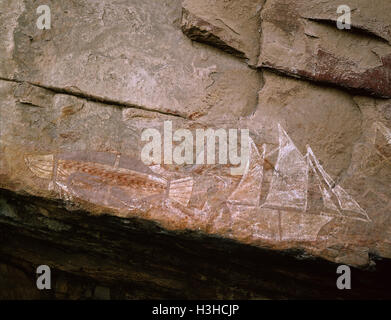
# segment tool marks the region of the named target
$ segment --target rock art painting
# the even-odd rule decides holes
[[[384,143],[382,143],[383,146],[387,145],[391,145],[391,130],[388,128],[383,124],[379,122],[377,122],[373,125],[375,133],[374,141],[373,141],[375,145],[377,144],[376,137],[377,139],[377,134],[383,135],[382,136],[382,138],[385,139]],[[379,148],[379,145],[378,146]]]
[[[97,295],[116,299],[204,299],[337,298],[378,298],[383,290],[390,297],[391,277],[384,276],[391,265],[391,0],[168,0],[83,0],[59,1],[0,0],[0,241],[0,297],[34,299],[38,291],[45,298],[72,298],[94,299]],[[362,269],[362,276],[355,275],[351,290],[337,290],[335,269],[341,264]],[[39,264],[53,268],[53,290],[38,290],[31,278]],[[26,286],[13,283],[20,276],[1,277],[9,266],[26,274]],[[61,276],[70,277],[70,282],[61,282]]]
[[[71,152],[73,153],[42,155],[26,155],[25,160],[27,165],[34,174],[43,179],[50,179],[53,187],[57,191],[65,198],[74,197],[107,207],[118,209],[126,209],[135,210],[144,208],[152,200],[166,197],[186,206],[190,199],[193,183],[192,178],[181,179],[173,181],[169,181],[155,173],[141,162],[128,157],[124,162],[119,155],[95,152]],[[125,162],[126,168],[121,167]]]
[[[265,201],[261,204],[266,146],[262,144],[261,151],[250,137],[250,155],[244,174],[227,198],[219,202],[208,203],[208,190],[201,190],[196,184],[202,177],[196,173],[176,179],[172,178],[175,174],[161,170],[154,165],[150,167],[131,157],[119,154],[99,152],[73,152],[42,155],[25,155],[25,162],[30,171],[37,177],[50,181],[50,188],[54,189],[62,199],[79,199],[103,207],[120,211],[139,212],[146,213],[154,207],[158,207],[168,200],[179,211],[192,211],[194,217],[203,217],[207,219],[221,219],[222,211],[228,218],[229,224],[235,223],[235,219],[240,219],[240,212],[254,211],[259,217],[259,221],[255,222],[254,237],[261,237],[264,232],[274,234],[274,241],[292,240],[303,241],[315,241],[322,227],[338,216],[368,223],[372,221],[366,212],[340,185],[336,184],[324,169],[309,145],[306,155],[302,155],[282,126],[278,124],[279,138],[278,158],[275,165],[271,184]],[[308,190],[310,183],[314,183],[322,196],[323,207],[316,212],[309,210],[306,204],[310,201]],[[212,186],[218,191],[234,184],[234,177],[226,176],[217,180],[226,182]],[[390,134],[387,128],[379,126],[379,131]],[[195,204],[201,198],[202,208],[197,208]],[[221,212],[217,217],[213,217],[213,212]]]

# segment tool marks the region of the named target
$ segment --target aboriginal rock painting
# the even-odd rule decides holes
[[[155,173],[141,162],[131,158],[104,152],[70,152],[62,154],[36,155],[26,156],[25,161],[30,170],[38,177],[51,180],[51,184],[65,199],[75,197],[95,204],[120,210],[146,210],[153,201],[161,200],[167,197],[183,206],[187,206],[192,193],[193,181],[192,177],[170,181]]]
[[[370,220],[367,214],[359,205],[341,186],[337,185],[320,164],[310,146],[307,147],[307,153],[304,157],[293,143],[283,128],[279,125],[279,133],[280,139],[279,154],[274,175],[271,188],[263,207],[275,207],[287,209],[294,209],[303,212],[307,211],[309,174],[311,172],[315,178],[315,181],[321,193],[325,210],[320,214],[327,215],[333,211],[338,215],[344,215],[350,218],[368,221]],[[348,215],[349,210],[352,214]]]
[[[307,154],[302,154],[282,127],[278,124],[279,138],[278,157],[273,172],[269,188],[265,197],[261,197],[264,177],[264,168],[266,149],[264,144],[260,151],[250,137],[250,156],[244,173],[240,180],[219,206],[215,208],[205,200],[199,209],[191,208],[195,198],[207,198],[208,190],[197,189],[196,178],[190,174],[177,179],[157,166],[148,167],[138,160],[117,154],[100,152],[72,152],[43,155],[25,155],[25,163],[35,176],[50,181],[50,186],[59,193],[63,199],[77,198],[98,205],[122,211],[147,211],[154,205],[167,201],[175,203],[176,208],[180,207],[184,210],[193,210],[199,215],[207,215],[217,211],[222,212],[221,205],[226,208],[232,222],[243,213],[251,211],[259,216],[259,222],[255,223],[252,229],[255,237],[268,238],[276,240],[287,240],[314,241],[322,228],[335,218],[343,218],[343,221],[356,220],[367,223],[372,221],[366,212],[351,195],[335,182],[323,168],[310,146],[307,146]],[[315,213],[307,208],[311,199],[309,188],[316,189],[321,196],[322,200]],[[380,123],[376,128],[385,138],[387,143],[391,144],[391,131]],[[234,183],[230,176],[222,180]]]
[[[383,124],[379,122],[376,122],[374,125],[375,130],[380,132],[384,137],[387,143],[387,144],[391,145],[391,130],[389,129]]]
[[[375,147],[376,151],[381,157],[385,161],[390,162],[391,155],[390,151],[391,139],[391,130],[389,129],[383,124],[379,122],[375,122],[373,126],[373,135],[372,142]]]

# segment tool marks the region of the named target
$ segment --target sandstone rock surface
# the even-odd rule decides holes
[[[105,1],[48,1],[52,15],[52,29],[40,30],[35,27],[37,2],[28,0],[0,2],[0,143],[0,241],[0,267],[11,279],[44,260],[59,271],[54,298],[144,298],[181,297],[181,292],[187,298],[263,298],[308,297],[333,297],[335,293],[335,262],[365,268],[381,266],[378,259],[391,259],[391,77],[390,12],[387,0],[375,7],[362,0],[346,2],[352,9],[352,30],[340,30],[335,27],[337,1],[274,0],[258,1],[141,1],[137,0]],[[144,163],[141,156],[146,143],[143,134],[148,128],[162,138],[166,136],[166,122],[194,138],[197,131],[210,129],[226,133],[249,129],[249,139],[237,142],[239,150],[248,142],[248,157],[239,176],[232,174],[233,163]],[[374,278],[363,271],[362,290],[374,298],[387,282],[371,287]],[[28,289],[21,289],[14,296],[43,297]],[[220,160],[220,152],[230,153],[218,139],[215,155]],[[200,155],[195,144],[190,148],[193,159]],[[173,147],[182,146],[183,136],[172,141]],[[311,280],[318,284],[319,291],[311,289]],[[304,267],[317,270],[305,276]],[[9,286],[9,281],[0,280],[0,285]],[[284,289],[279,283],[293,282]],[[244,275],[239,266],[244,266],[248,273]],[[20,275],[23,287],[28,280]],[[124,286],[115,288],[119,280]]]
[[[183,2],[182,28],[183,32],[191,39],[197,41],[206,43],[243,58],[247,59],[250,64],[255,65],[259,54],[259,46],[255,43],[258,41],[260,33],[260,20],[259,13],[262,7],[264,1],[256,0],[234,1],[226,1],[220,0],[216,1],[206,0],[199,1],[195,0],[187,0]]]
[[[12,51],[13,61],[16,65],[11,79],[26,81],[51,89],[102,101],[145,109],[187,118],[195,118],[214,112],[221,114],[222,109],[233,100],[238,101],[240,96],[242,109],[235,108],[236,116],[245,115],[255,107],[255,94],[249,90],[260,86],[259,76],[233,57],[220,55],[199,45],[191,43],[176,26],[175,21],[179,21],[181,14],[180,1],[168,2],[157,4],[152,1],[121,1],[115,4],[110,1],[102,1],[95,3],[87,1],[52,3],[51,10],[54,27],[44,32],[36,27],[36,4],[30,1],[16,1],[11,8],[13,24],[8,25],[8,19],[4,16],[4,26],[8,32],[4,35],[10,43],[7,49]],[[236,76],[241,78],[234,92],[227,85],[227,81],[235,81]],[[10,78],[9,67],[7,63],[4,69],[0,71],[0,77]],[[3,10],[8,10],[6,1]]]
[[[373,2],[365,0],[347,0],[342,4],[349,7],[352,15],[351,23],[353,27],[366,33],[374,35],[387,41],[391,44],[391,25],[389,13],[391,9],[391,5],[389,1],[378,1],[375,5]],[[303,17],[310,19],[337,22],[336,14],[336,8],[340,7],[342,2],[335,0],[324,2],[320,2],[296,1],[300,6]]]
[[[384,40],[389,41],[390,24],[389,13],[389,0],[380,1],[379,6],[374,6],[367,1],[352,1],[352,10],[356,9],[352,14],[352,29],[338,30],[335,22],[338,18],[336,2],[308,1],[271,0],[266,2],[261,14],[262,26],[261,54],[259,60],[259,66],[275,69],[281,72],[291,75],[362,91],[380,97],[391,98],[390,74],[391,70],[390,60],[391,54],[391,45]],[[357,32],[357,28],[378,35],[374,37],[361,32]],[[363,25],[368,27],[359,27]]]

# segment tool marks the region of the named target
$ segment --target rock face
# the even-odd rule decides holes
[[[275,69],[281,72],[291,75],[362,91],[376,96],[390,98],[391,94],[390,74],[391,70],[391,49],[389,44],[390,30],[390,4],[388,0],[381,1],[379,6],[373,6],[367,1],[352,1],[351,10],[357,9],[357,14],[352,13],[353,28],[349,30],[339,30],[334,22],[338,17],[336,1],[332,1],[324,6],[322,1],[306,1],[272,0],[267,2],[262,12],[262,27],[261,54],[259,60],[259,66]],[[372,22],[367,28],[365,22],[371,19]],[[377,38],[364,33],[375,33]]]
[[[0,279],[0,286],[9,287],[9,279],[20,278],[20,288],[8,297],[53,298],[235,298],[348,297],[335,292],[335,262],[362,268],[383,266],[376,260],[391,258],[391,99],[391,76],[390,13],[388,0],[375,7],[364,1],[346,1],[352,11],[352,30],[339,30],[336,26],[338,2],[273,0],[261,1],[134,1],[50,1],[52,27],[48,31],[36,28],[36,1],[18,1],[0,2],[1,47],[0,52],[0,225],[2,241],[0,248],[0,266],[8,279]],[[38,293],[27,285],[33,267],[41,264],[52,265],[57,274],[54,294],[47,296]],[[387,283],[369,289],[370,282],[361,281],[352,297],[378,297]],[[220,139],[206,139],[197,144],[197,134],[203,130],[217,135]],[[150,153],[144,148],[155,139],[161,138]],[[365,280],[383,276],[381,272],[371,276],[361,270]],[[152,162],[145,162],[145,155],[154,155],[160,150]],[[239,264],[250,270],[248,275],[241,274]],[[305,277],[302,268],[317,269]],[[277,283],[290,281],[293,285],[283,288]],[[314,281],[318,286],[313,286],[295,278]],[[265,258],[267,263],[257,272]],[[124,287],[115,289],[119,281]]]
[[[57,25],[44,33],[35,26],[37,16],[35,3],[26,1],[18,7],[14,3],[15,11],[19,10],[18,23],[10,33],[7,40],[14,39],[12,55],[16,64],[13,77],[16,80],[27,81],[46,88],[116,104],[130,106],[188,118],[197,118],[212,111],[221,114],[221,109],[240,96],[244,108],[235,116],[245,115],[254,108],[256,102],[246,95],[254,96],[254,92],[249,92],[249,88],[256,88],[260,86],[258,74],[230,56],[222,57],[217,53],[191,43],[176,26],[175,21],[180,18],[181,10],[180,1],[170,4],[157,5],[150,1],[125,1],[115,4],[110,1],[100,1],[98,5],[92,5],[90,1],[80,1],[73,3],[52,3],[51,8],[53,24]],[[235,92],[228,88],[226,81],[240,75],[241,80]],[[0,75],[6,78],[7,70],[2,70]]]
[[[260,33],[260,21],[259,12],[263,4],[263,0],[228,1],[218,0],[219,1],[204,0],[200,1],[194,0],[187,0],[183,2],[182,30],[190,39],[208,44],[214,46],[239,57],[247,59],[249,63],[255,65],[259,54],[259,46],[255,43],[258,41]]]
[[[352,27],[360,30],[367,34],[371,34],[387,41],[391,44],[391,28],[389,12],[391,8],[391,5],[389,1],[378,1],[375,6],[371,2],[364,0],[346,0],[344,5],[349,7],[352,15],[351,23]],[[313,20],[330,21],[337,22],[336,13],[337,9],[342,3],[336,0],[332,0],[325,2],[319,3],[304,1],[296,1],[299,5],[302,11],[302,17]]]

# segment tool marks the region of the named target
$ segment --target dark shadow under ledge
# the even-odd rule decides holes
[[[229,240],[210,236],[192,231],[180,232],[166,231],[154,223],[139,219],[122,219],[110,216],[92,216],[85,212],[67,211],[63,203],[17,194],[0,189],[0,266],[2,276],[0,280],[0,299],[233,299],[333,299],[390,298],[391,279],[389,275],[391,260],[378,260],[373,270],[361,270],[352,268],[352,290],[337,290],[336,285],[336,264],[306,256],[300,251],[279,252],[252,247]],[[36,267],[47,263],[52,269],[52,291],[40,291],[35,288]]]

